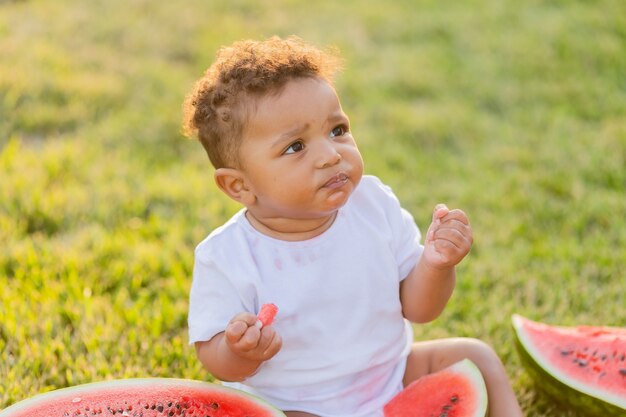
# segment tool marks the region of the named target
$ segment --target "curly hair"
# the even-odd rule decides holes
[[[334,75],[340,68],[340,59],[334,50],[324,51],[294,36],[284,39],[273,37],[263,41],[245,40],[219,50],[215,61],[197,82],[185,101],[183,108],[184,113],[183,130],[186,136],[191,137],[197,136],[207,153],[212,165],[216,168],[238,166],[238,150],[245,132],[245,125],[253,110],[255,101],[269,94],[278,94],[288,81],[298,78],[320,78],[332,85]]]

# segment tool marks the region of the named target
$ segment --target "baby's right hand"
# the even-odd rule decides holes
[[[230,321],[225,330],[225,338],[227,345],[232,352],[239,356],[252,361],[265,361],[273,357],[282,348],[282,339],[272,326],[266,326],[260,329],[257,323],[258,321],[257,317],[251,313],[244,312],[238,314]]]

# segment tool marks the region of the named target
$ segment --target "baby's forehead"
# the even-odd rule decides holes
[[[280,135],[284,136],[295,130],[306,130],[305,127],[325,126],[345,117],[339,99],[333,87],[328,83],[322,80],[312,79],[299,79],[289,83],[278,93],[259,97],[248,105],[244,130],[244,136],[261,137]]]
[[[268,87],[263,91],[257,91],[259,92],[251,91],[250,94],[250,98],[254,101],[269,101],[277,99],[284,94],[286,90],[305,89],[312,83],[327,86],[333,89],[332,83],[325,79],[312,75],[310,76],[306,76],[288,77]]]
[[[313,91],[324,91],[334,98],[337,98],[335,89],[332,83],[322,78],[310,76],[312,77],[300,77],[287,79],[279,85],[273,87],[262,93],[254,95],[250,97],[252,103],[255,108],[266,105],[272,105],[283,98],[286,94],[291,96],[303,93],[307,94]]]
[[[339,98],[332,84],[323,79],[312,77],[299,77],[301,78],[290,79],[279,87],[275,88],[264,93],[250,97],[250,101],[246,105],[246,111],[249,116],[267,116],[268,114],[275,116],[275,111],[283,111],[288,112],[303,107],[309,107],[311,103],[318,103],[340,108]]]

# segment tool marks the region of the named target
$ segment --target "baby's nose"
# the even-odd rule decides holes
[[[321,153],[320,156],[318,165],[322,168],[325,168],[333,166],[337,164],[341,161],[342,157],[335,147],[331,145],[327,145]]]

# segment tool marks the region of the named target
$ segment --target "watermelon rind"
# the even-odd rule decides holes
[[[626,416],[626,398],[610,393],[571,378],[553,366],[549,362],[534,345],[524,330],[524,324],[528,319],[515,313],[512,317],[512,322],[516,339],[516,347],[523,364],[537,386],[554,400],[577,411],[582,412],[585,416],[620,417]]]
[[[450,370],[463,375],[469,379],[477,391],[477,397],[479,401],[474,415],[467,417],[483,417],[487,414],[488,402],[487,389],[482,374],[477,366],[469,359],[464,359],[448,367]]]
[[[446,416],[450,415],[466,417],[486,417],[488,405],[487,389],[482,374],[476,365],[470,359],[464,359],[413,382],[386,404],[383,410],[385,417],[407,417]],[[436,399],[435,402],[430,402],[427,396],[435,391],[448,398],[457,394],[460,398],[459,404],[450,410],[451,404],[442,404],[438,402],[441,398]],[[461,378],[469,387],[468,393],[456,386]]]
[[[213,383],[188,379],[170,378],[129,378],[90,383],[59,389],[36,395],[18,402],[0,411],[0,417],[11,417],[44,403],[71,396],[79,397],[85,393],[93,392],[97,390],[120,389],[126,388],[128,389],[146,387],[157,385],[160,387],[188,387],[192,389],[207,390],[218,392],[228,393],[247,398],[270,413],[275,417],[286,417],[284,413],[263,399],[248,393],[228,387]]]

